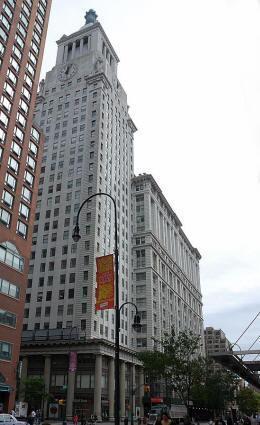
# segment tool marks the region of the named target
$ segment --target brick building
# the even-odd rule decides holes
[[[0,411],[6,411],[13,408],[16,390],[16,378],[19,367],[19,352],[27,277],[31,247],[32,231],[41,163],[43,139],[39,130],[33,123],[33,114],[51,4],[51,0],[0,0],[0,7]]]

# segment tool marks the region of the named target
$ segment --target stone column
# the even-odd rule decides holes
[[[64,48],[63,61],[63,63],[66,63],[68,55],[68,46],[67,44]]]
[[[80,56],[84,55],[83,54],[83,46],[84,40],[83,37],[80,41]]]
[[[143,417],[144,415],[144,410],[142,400],[143,402],[144,390],[144,374],[143,369],[140,369],[139,372],[139,390],[140,408],[140,416]]]
[[[102,371],[102,355],[98,354],[97,356],[96,354],[95,369],[95,379],[94,398],[94,410],[93,414],[97,416],[99,422],[100,420],[101,422],[101,391]]]
[[[73,42],[72,49],[72,55],[71,59],[75,58],[76,43],[77,42]]]
[[[114,386],[115,380],[115,369],[114,358],[110,358],[109,360],[108,379],[108,387],[109,407],[109,421],[114,421],[114,400],[115,384]]]
[[[66,418],[71,421],[73,418],[73,406],[75,387],[75,372],[68,371],[68,378],[67,391],[66,410]]]
[[[135,415],[135,391],[136,385],[135,368],[135,364],[132,364],[131,369],[131,389],[130,387],[131,395],[131,413],[134,417]]]
[[[125,366],[125,362],[121,362],[120,369],[120,414],[121,418],[124,417],[125,417],[125,374],[126,370]]]
[[[46,357],[45,355],[44,370],[44,374],[45,392],[48,393],[49,393],[50,384],[51,368],[51,357],[52,356],[48,355]],[[48,415],[48,400],[44,400],[44,410],[43,415],[44,413],[44,420]]]
[[[27,377],[28,365],[28,357],[23,357],[22,362],[21,379],[20,377],[22,383]],[[25,394],[23,390],[23,384],[20,384],[19,391],[19,398],[21,401],[25,401]]]

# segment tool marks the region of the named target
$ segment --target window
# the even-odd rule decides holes
[[[20,99],[19,106],[23,113],[25,113],[26,116],[28,112],[28,110],[29,108],[27,104],[24,100]]]
[[[9,120],[8,116],[2,111],[0,111],[0,124],[1,122],[4,126],[6,128],[8,124]]]
[[[14,196],[4,189],[3,192],[2,197],[2,201],[8,208],[12,208],[14,199]]]
[[[145,250],[137,250],[136,253],[136,266],[139,267],[145,267],[146,262],[145,261]]]
[[[17,249],[16,248],[12,243],[8,242],[3,242],[1,243],[0,244],[0,261],[1,261],[7,264],[15,269],[19,271],[23,271],[24,265],[24,260],[20,255]]]
[[[0,293],[14,298],[19,299],[20,295],[20,288],[15,285],[4,279],[0,279]]]
[[[23,143],[24,135],[23,131],[18,127],[16,126],[14,129],[14,135],[19,141],[19,142]]]
[[[76,258],[72,258],[70,261],[70,267],[72,268],[76,267]]]
[[[47,291],[46,294],[46,301],[51,301],[52,297],[52,291]]]
[[[8,111],[6,112],[10,112],[12,104],[11,103],[5,96],[2,96],[1,99],[1,105]]]
[[[82,287],[82,297],[85,298],[87,297],[87,291],[88,293],[87,289],[89,289],[85,286],[86,287]]]
[[[0,309],[0,324],[3,325],[8,326],[14,328],[16,327],[16,315],[8,311]]]
[[[17,174],[18,174],[19,168],[19,162],[16,160],[11,156],[10,156],[8,160],[8,167]]]
[[[31,186],[32,188],[34,181],[34,177],[30,172],[26,170],[24,176],[25,182]]]
[[[64,315],[63,314],[64,306],[62,305],[58,305],[57,315],[60,316]]]
[[[15,142],[13,140],[11,148],[13,153],[19,158],[20,158],[22,150],[20,146]]]
[[[69,278],[69,283],[75,283],[75,273],[70,273]]]
[[[73,304],[68,304],[67,309],[67,315],[73,315]]]
[[[7,228],[8,227],[10,226],[11,218],[11,214],[4,209],[2,208],[0,208],[0,223],[4,224]]]
[[[27,238],[28,228],[28,226],[24,223],[22,221],[18,220],[17,225],[17,234],[18,234],[24,238],[25,239]]]
[[[31,202],[32,197],[32,193],[29,189],[24,186],[22,188],[22,198],[29,203]]]
[[[36,163],[34,159],[29,155],[27,157],[27,166],[33,170],[34,171],[35,171]]]
[[[20,125],[24,128],[25,128],[26,124],[26,118],[19,112],[18,111],[16,118]]]
[[[72,288],[73,289],[69,289],[68,294],[68,298],[73,299],[74,297],[74,289]]]
[[[60,284],[65,284],[66,282],[66,275],[62,274],[64,275],[60,275]]]
[[[25,219],[28,220],[29,218],[30,209],[24,204],[22,203],[20,203],[19,210],[19,215]]]
[[[0,359],[3,360],[11,360],[12,354],[12,345],[9,343],[4,341],[0,341]]]
[[[2,129],[0,127],[0,142],[4,144],[6,137],[6,132]]]

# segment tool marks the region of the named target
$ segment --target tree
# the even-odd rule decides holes
[[[257,412],[260,406],[260,401],[258,395],[255,391],[250,388],[245,388],[241,390],[240,390],[237,396],[237,403],[241,412],[249,416],[253,415],[252,414]]]
[[[170,389],[175,391],[177,395],[182,401],[189,411],[191,396],[191,389],[194,384],[200,381],[203,371],[205,361],[199,354],[200,340],[200,336],[194,334],[190,331],[183,331],[178,334],[172,329],[170,334],[166,334],[165,336],[161,341],[157,341],[161,346],[162,351],[155,351],[143,353],[138,357],[143,361],[145,371],[150,377],[165,378]]]
[[[42,401],[48,398],[49,394],[45,392],[45,384],[43,378],[39,377],[35,377],[33,378],[27,378],[21,382],[22,387],[22,391],[25,395],[25,399],[32,407],[36,408],[41,408]]]
[[[237,383],[238,379],[235,374],[231,372],[224,369],[220,369],[214,372],[211,366],[211,362],[207,360],[205,362],[204,372],[201,381],[196,383],[192,388],[192,399],[195,406],[207,408],[211,410],[216,410],[220,412],[225,409],[227,403],[234,400],[234,392],[237,387]]]

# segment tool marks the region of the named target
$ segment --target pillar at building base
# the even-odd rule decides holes
[[[94,410],[93,414],[97,416],[97,421],[100,422],[102,421],[101,412],[101,390],[102,370],[102,356],[100,355],[96,355],[95,368],[95,378],[94,399]]]
[[[109,361],[108,372],[108,387],[109,407],[109,420],[110,422],[114,422],[114,400],[115,384],[114,386],[115,380],[115,367],[114,358],[111,358]]]
[[[49,393],[50,383],[51,365],[51,356],[45,356],[44,369],[44,377],[45,389],[45,393],[47,394]],[[44,401],[44,406],[43,410],[44,420],[48,415],[48,401],[46,398]]]
[[[142,401],[144,396],[144,374],[143,369],[140,369],[139,375],[139,379],[140,385],[139,389],[140,407],[140,416],[143,417],[144,415],[144,409]]]
[[[68,382],[67,391],[66,410],[66,418],[67,420],[72,421],[73,419],[73,405],[75,386],[75,372],[68,371]]]
[[[125,366],[125,362],[121,362],[120,369],[120,414],[121,418],[125,418],[125,374],[126,370]]]

